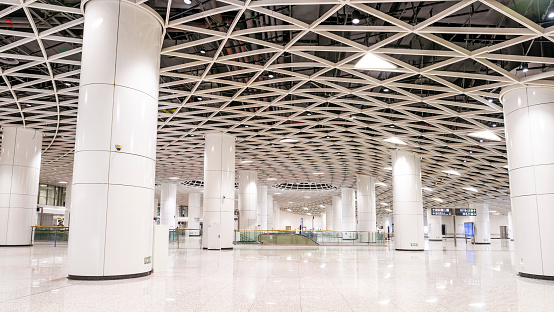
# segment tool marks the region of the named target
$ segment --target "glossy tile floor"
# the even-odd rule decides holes
[[[70,281],[65,278],[66,247],[39,246],[20,248],[0,248],[0,311],[323,311],[552,311],[554,307],[554,282],[528,279],[515,276],[513,242],[496,240],[489,246],[471,246],[459,239],[457,250],[451,241],[443,242],[431,242],[424,252],[398,252],[389,247],[317,247],[309,248],[241,246],[231,251],[205,251],[195,248],[171,249],[168,271],[142,278],[122,281]]]

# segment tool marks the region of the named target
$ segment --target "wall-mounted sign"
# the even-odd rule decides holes
[[[432,215],[445,216],[452,216],[452,210],[454,209],[448,208],[431,208],[431,213]]]
[[[455,211],[456,216],[476,216],[476,209],[464,208],[456,208]]]

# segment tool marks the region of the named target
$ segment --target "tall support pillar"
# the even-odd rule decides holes
[[[274,205],[273,196],[274,195],[267,195],[267,229],[269,230],[273,230],[275,229],[274,216],[274,208],[273,203]]]
[[[35,225],[35,221],[41,161],[42,132],[25,128],[4,127],[3,129],[0,159],[0,246],[27,246],[31,244],[31,226]]]
[[[72,186],[72,181],[68,181],[66,188],[65,201],[64,223],[64,226],[70,227],[71,206]]]
[[[267,193],[268,187],[266,186],[258,186],[257,189],[258,194],[257,196],[258,204],[257,208],[258,212],[258,229],[261,230],[268,230],[267,215],[268,210],[267,199]]]
[[[510,190],[513,218],[513,230],[515,242],[516,268],[520,275],[529,277],[544,278],[554,278],[554,227],[551,222],[554,218],[554,151],[552,144],[554,137],[554,88],[549,86],[518,86],[503,88],[500,98],[503,104],[505,120],[506,142],[509,166]]]
[[[280,206],[278,202],[277,201],[273,201],[274,219],[274,226],[275,230],[277,230],[281,229],[280,222]]]
[[[427,209],[428,231],[428,237],[429,241],[442,241],[442,223],[441,216],[433,215],[431,213],[431,209],[429,208]]]
[[[170,183],[163,183],[161,186],[161,195],[160,218],[160,225],[168,225],[172,229],[176,227],[176,218],[177,204],[176,200],[177,192],[177,188],[176,184]]]
[[[188,204],[188,229],[200,229],[201,209],[201,199],[202,193],[189,193]],[[200,235],[200,230],[194,230],[189,232],[190,235]]]
[[[512,216],[512,212],[508,212],[508,237],[512,242],[514,239],[513,222]]]
[[[358,218],[358,231],[376,231],[376,210],[375,187],[375,178],[364,175],[358,175],[357,180],[357,196]],[[376,235],[367,233],[361,233],[361,242],[375,242]]]
[[[326,230],[331,231],[335,230],[334,227],[334,209],[333,205],[328,205],[325,207],[326,215]]]
[[[475,225],[475,229],[474,236],[476,244],[490,244],[490,226],[489,209],[488,204],[476,203],[469,203],[469,208],[476,209]]]
[[[341,197],[337,196],[333,196],[332,199],[333,219],[333,230],[336,231],[342,231],[342,204]]]
[[[204,184],[204,230],[205,236],[202,241],[203,248],[212,249],[225,249],[233,247],[234,233],[235,182],[235,138],[230,135],[222,133],[211,133],[205,135]]]
[[[393,213],[395,225],[395,250],[413,250],[422,251],[424,247],[423,214],[422,189],[421,176],[420,158],[417,154],[406,151],[396,150],[392,152],[393,182]]]
[[[163,19],[149,7],[122,0],[88,0],[81,3],[85,16],[73,177],[71,231],[68,250],[68,277],[76,279],[111,279],[144,276],[152,271],[152,223],[155,175],[159,69]]]
[[[257,206],[258,202],[257,195],[257,172],[253,171],[239,171],[239,198],[238,203],[240,216],[239,221],[239,229],[248,230],[256,230],[257,212]]]
[[[356,210],[355,193],[354,189],[348,188],[342,188],[341,191],[342,213],[342,231],[350,231],[343,233],[343,239],[355,239],[355,233],[350,232],[352,231],[356,231]]]

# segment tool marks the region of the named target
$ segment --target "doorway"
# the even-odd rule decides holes
[[[446,236],[446,225],[444,224],[442,224],[442,235],[445,236]]]

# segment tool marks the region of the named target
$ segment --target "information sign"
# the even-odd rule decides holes
[[[452,216],[452,210],[454,209],[448,208],[431,208],[431,213],[432,215],[447,216]]]

